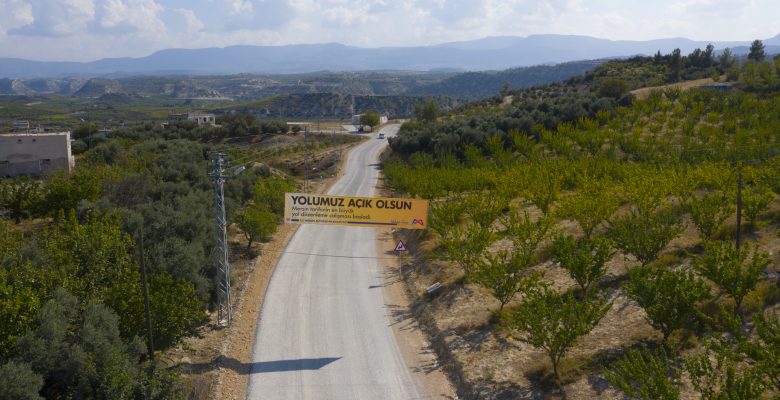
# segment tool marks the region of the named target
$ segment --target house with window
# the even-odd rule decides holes
[[[194,112],[175,114],[168,114],[168,122],[171,123],[182,121],[195,121],[199,125],[216,125],[216,119],[214,114],[200,111],[194,111]]]
[[[0,134],[0,177],[14,177],[22,175],[42,176],[58,169],[65,169],[69,172],[74,168],[75,162],[71,150],[70,132],[62,132],[58,133],[28,133]]]

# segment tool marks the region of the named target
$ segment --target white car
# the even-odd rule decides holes
[[[379,133],[378,135],[378,139],[383,139],[385,138],[385,134],[383,133]]]

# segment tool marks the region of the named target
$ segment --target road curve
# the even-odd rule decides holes
[[[248,399],[328,399],[347,400],[416,399],[420,397],[399,349],[388,318],[382,291],[380,269],[375,258],[377,240],[374,228],[302,225],[287,246],[286,253],[280,258],[267,289],[255,335],[251,373],[247,393]],[[334,195],[372,196],[378,176],[377,159],[388,141],[373,138],[354,149],[346,161],[344,174],[328,193]],[[400,125],[390,125],[381,130],[387,136],[395,135]]]

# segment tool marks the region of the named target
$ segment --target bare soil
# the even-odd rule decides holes
[[[563,387],[557,387],[553,382],[550,362],[545,353],[515,339],[494,315],[500,304],[486,289],[464,281],[462,269],[449,262],[428,257],[437,245],[431,234],[416,232],[406,232],[396,236],[405,238],[412,253],[411,265],[407,270],[404,281],[412,297],[415,315],[424,327],[430,341],[451,381],[456,385],[459,399],[623,399],[623,395],[610,386],[603,376],[602,369],[631,346],[660,341],[661,335],[649,325],[641,308],[625,296],[619,284],[626,277],[626,265],[636,264],[631,258],[618,253],[608,264],[608,273],[600,287],[613,303],[612,308],[592,332],[578,340],[574,348],[565,356],[561,368]],[[771,210],[765,214],[754,233],[744,233],[743,239],[759,246],[760,250],[770,253],[773,263],[768,272],[777,272],[780,267],[780,238],[777,233],[780,226],[780,199],[776,199]],[[666,248],[659,261],[673,268],[690,268],[691,261],[686,252],[700,244],[696,230],[689,223],[687,229]],[[545,280],[560,291],[575,286],[566,271],[546,260],[534,268],[545,273]],[[444,286],[435,296],[428,295],[425,289],[437,281]],[[735,229],[732,217],[724,231],[724,240]],[[571,232],[574,223],[563,220],[558,228]],[[688,388],[684,388],[682,398],[697,398]],[[510,311],[522,300],[517,298],[504,309]],[[765,286],[775,285],[774,277]],[[761,300],[753,297],[752,302],[759,304]]]
[[[702,79],[692,80],[659,86],[652,87],[648,87],[632,90],[631,93],[638,99],[644,99],[648,97],[652,92],[658,90],[662,90],[670,88],[675,88],[685,90],[703,85],[715,83],[715,81],[711,78],[706,78]]]

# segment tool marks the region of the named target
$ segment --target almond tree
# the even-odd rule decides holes
[[[605,377],[611,384],[619,389],[629,398],[645,400],[679,400],[680,391],[679,384],[680,374],[675,355],[663,346],[651,350],[645,347],[638,349],[630,349],[608,369],[604,371]]]
[[[761,281],[764,270],[771,262],[767,254],[760,252],[755,247],[751,255],[749,243],[745,245],[742,249],[738,249],[728,242],[708,244],[703,254],[694,259],[694,267],[699,274],[717,284],[721,291],[734,299],[738,312],[746,295]]]
[[[645,310],[647,321],[655,328],[662,332],[664,342],[676,330],[686,327],[697,314],[697,305],[710,297],[709,287],[692,273],[683,271],[672,271],[661,269],[653,271],[645,268],[636,268],[629,271],[629,279],[624,288],[627,295]]]
[[[472,221],[478,224],[483,228],[490,228],[495,220],[507,206],[507,200],[495,193],[485,191],[470,196],[465,199],[465,213],[470,217]]]
[[[780,321],[776,317],[766,316],[761,313],[757,313],[754,318],[758,340],[745,343],[742,346],[745,352],[756,364],[756,370],[763,374],[766,380],[773,386],[776,391],[780,392]]]
[[[744,362],[742,355],[735,352],[729,347],[723,347],[717,344],[707,343],[706,350],[692,356],[687,357],[685,361],[685,367],[693,387],[700,394],[700,398],[706,400],[745,399],[762,399],[768,386],[758,368]]]
[[[606,240],[602,238],[597,238],[589,240],[585,239],[579,241],[571,236],[560,236],[553,242],[553,258],[562,268],[566,269],[570,276],[579,286],[582,291],[583,297],[587,297],[590,287],[601,279],[606,273],[606,268],[605,263],[611,258],[614,253],[611,248],[611,244]]]
[[[606,185],[591,178],[585,178],[583,185],[575,194],[563,200],[557,213],[564,218],[571,219],[577,222],[582,230],[586,239],[590,238],[597,227],[604,222],[609,220],[618,208],[618,199]]]
[[[458,227],[454,228],[451,234],[441,239],[441,252],[461,266],[468,277],[472,267],[478,263],[482,256],[483,252],[493,240],[495,235],[490,229],[482,227],[478,224],[470,222],[464,227]]]
[[[504,229],[503,233],[507,239],[512,241],[514,248],[525,253],[532,261],[536,261],[534,257],[540,245],[554,230],[552,217],[546,216],[542,216],[533,221],[528,211],[524,210],[522,214],[517,210],[513,209],[506,216],[501,219]]]
[[[769,205],[774,198],[774,196],[770,190],[763,186],[753,186],[755,187],[750,187],[743,191],[742,196],[742,211],[745,215],[749,229],[755,229],[755,225],[758,215],[768,209]]]
[[[690,214],[693,223],[699,233],[702,240],[708,241],[713,239],[715,234],[719,231],[724,222],[734,211],[734,207],[731,201],[723,193],[713,192],[705,195],[699,198],[692,197],[685,202],[685,208]]]
[[[489,253],[485,255],[484,260],[478,260],[469,274],[470,280],[490,290],[493,295],[500,303],[499,312],[503,311],[504,306],[510,302],[517,293],[535,286],[541,277],[540,273],[529,273],[528,269],[533,265],[529,256],[523,252],[517,250],[513,251],[501,250],[494,255]]]
[[[465,204],[458,196],[456,198],[438,202],[431,203],[430,224],[431,229],[437,232],[441,238],[445,238],[452,234],[453,229],[458,225],[465,210]]]
[[[656,260],[661,251],[667,246],[669,242],[682,232],[683,226],[679,217],[670,211],[663,210],[648,214],[630,214],[617,218],[611,222],[608,235],[614,242],[616,247],[625,253],[633,255],[643,267]]]
[[[510,329],[518,334],[514,338],[544,351],[550,359],[556,380],[560,382],[560,377],[558,368],[561,360],[574,345],[578,338],[590,332],[610,309],[611,305],[605,297],[591,298],[581,301],[577,300],[571,293],[561,294],[548,288],[536,291],[531,291],[523,303],[510,315],[508,323]]]

